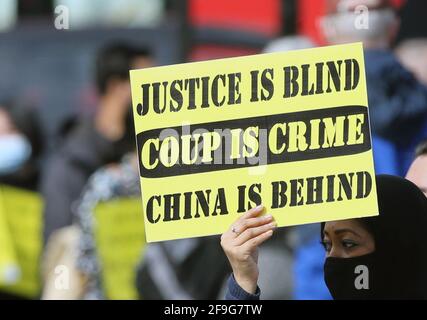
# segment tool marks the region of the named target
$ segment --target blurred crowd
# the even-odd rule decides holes
[[[103,268],[98,252],[93,230],[96,225],[95,209],[100,203],[121,198],[139,198],[140,190],[130,94],[129,70],[151,67],[159,65],[158,54],[151,47],[137,41],[116,40],[105,44],[98,49],[91,66],[93,81],[97,91],[96,108],[92,114],[83,116],[77,112],[66,118],[58,126],[55,145],[47,143],[37,109],[10,93],[8,99],[0,102],[0,184],[27,190],[40,194],[43,202],[41,226],[41,251],[39,259],[40,289],[37,298],[48,299],[108,299],[101,275]],[[415,0],[410,0],[398,7],[392,0],[328,0],[323,13],[317,21],[318,32],[322,35],[326,45],[330,45],[362,41],[365,49],[365,60],[373,149],[376,172],[405,176],[416,184],[427,194],[427,65],[427,37],[408,34],[396,41],[404,18],[400,13]],[[208,237],[144,244],[132,273],[132,282],[140,299],[223,299],[230,268],[219,244],[219,236]],[[265,299],[331,299],[323,280],[323,265],[318,263],[325,252],[319,242],[319,225],[306,225],[281,229],[260,249],[259,266],[264,270],[259,282]],[[274,38],[259,51],[267,53],[310,48],[319,45],[315,39],[299,34]],[[57,265],[66,266],[69,272],[70,286],[67,290],[58,289],[55,270]],[[361,7],[369,9],[369,28],[355,28],[355,12]],[[8,290],[4,285],[0,287],[0,298],[29,298]]]

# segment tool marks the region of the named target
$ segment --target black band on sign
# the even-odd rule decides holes
[[[368,109],[364,106],[345,106],[258,117],[199,124],[188,126],[148,130],[137,135],[137,142],[141,177],[156,178],[225,170],[261,165],[300,161],[357,154],[371,149],[371,141],[369,129]],[[215,145],[209,139],[214,140],[213,133],[218,140],[213,150],[203,150],[208,144]],[[148,159],[141,159],[143,148],[150,155]],[[198,161],[190,163],[189,158]],[[161,149],[163,156],[159,157]]]

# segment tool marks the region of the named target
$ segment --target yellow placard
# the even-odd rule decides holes
[[[16,256],[8,223],[6,216],[6,209],[3,200],[2,191],[0,188],[0,284],[7,285],[14,284],[19,280],[20,276],[20,268]]]
[[[369,122],[364,60],[362,43],[349,44],[281,53],[275,53],[151,68],[131,71],[132,98],[140,171],[146,236],[148,242],[223,233],[239,215],[262,202],[268,212],[273,215],[279,226],[285,226],[376,215],[378,211]]]
[[[0,291],[5,291],[28,298],[36,298],[40,295],[41,288],[40,271],[39,267],[42,248],[42,207],[43,203],[42,199],[38,193],[7,186],[0,186],[0,190],[2,197],[3,207],[5,220],[8,228],[12,245],[19,268],[20,272],[19,277],[15,283],[4,283],[0,285]]]
[[[138,299],[138,294],[136,288],[136,281],[135,274],[137,265],[141,258],[145,247],[144,225],[143,221],[140,217],[141,213],[141,199],[124,198],[101,203],[94,209],[95,216],[94,233],[101,270],[102,287],[107,298],[112,300],[123,299]]]

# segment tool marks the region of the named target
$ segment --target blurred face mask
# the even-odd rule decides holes
[[[5,175],[13,173],[22,167],[29,158],[30,158],[32,150],[31,146],[29,142],[23,135],[17,134],[9,134],[7,135],[0,136],[0,175]]]

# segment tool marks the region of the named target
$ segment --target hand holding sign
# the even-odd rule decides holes
[[[221,238],[221,245],[225,252],[229,260],[232,267],[234,276],[238,284],[246,291],[250,293],[255,293],[257,286],[258,277],[259,273],[257,264],[258,260],[258,246],[267,240],[272,236],[273,232],[277,225],[274,221],[272,215],[267,215],[259,216],[263,211],[264,207],[260,205],[248,211],[230,226],[229,230],[224,233]]]

